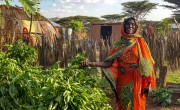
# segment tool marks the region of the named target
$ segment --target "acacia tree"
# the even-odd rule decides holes
[[[173,13],[173,16],[170,18],[169,19],[172,23],[174,21],[175,22],[177,27],[180,29],[179,24],[178,26],[178,22],[180,22],[180,2],[177,0],[164,0],[164,1],[169,3],[174,5],[161,5],[161,6],[171,9]]]
[[[103,18],[107,20],[108,21],[117,22],[121,20],[123,20],[121,19],[125,17],[125,15],[116,14],[112,14],[110,15],[104,15],[100,17]]]
[[[65,17],[60,19],[56,21],[53,21],[65,27],[67,27],[69,24],[68,23],[73,20],[80,21],[82,22],[84,26],[89,26],[91,22],[92,23],[97,22],[95,23],[99,22],[103,22],[105,21],[101,20],[97,17],[82,16],[72,16],[68,17]]]
[[[164,0],[164,1],[169,3],[174,5],[160,5],[167,8],[168,8],[172,10],[174,16],[171,18],[170,17],[170,21],[174,21],[177,25],[178,23],[176,22],[180,22],[180,2],[177,0]]]
[[[125,2],[121,4],[123,7],[124,12],[123,13],[127,16],[131,16],[136,18],[137,20],[142,19],[153,9],[155,9],[157,5],[156,3],[151,3],[147,1],[149,0],[144,0],[146,1],[137,1],[129,2]]]
[[[173,9],[173,14],[176,15],[180,15],[180,1],[178,0],[164,0],[164,1],[175,5],[171,6],[173,5],[161,5],[168,8]]]

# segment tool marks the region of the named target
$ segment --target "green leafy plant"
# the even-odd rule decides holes
[[[177,104],[180,104],[180,99],[177,99]]]
[[[167,33],[167,32],[171,27],[170,23],[169,22],[168,18],[164,19],[163,20],[158,26],[156,26],[155,30],[156,32],[164,35],[164,37]]]
[[[21,64],[31,64],[37,60],[37,51],[32,46],[28,46],[24,43],[21,41],[17,41],[15,45],[8,45],[8,54],[7,54],[9,58],[11,58],[17,61]]]
[[[171,104],[172,90],[166,89],[168,88],[157,87],[157,88],[153,90],[150,94],[153,98],[153,101],[155,101],[162,105],[162,106],[166,106],[170,104]]]
[[[33,66],[32,64],[37,58],[36,50],[31,47],[26,45],[19,41],[13,45],[8,46],[8,51],[4,53],[5,52],[0,52],[0,110],[12,110],[16,109],[21,110],[111,110],[111,108],[108,103],[107,104],[108,99],[105,94],[97,85],[97,81],[95,77],[96,71],[90,68],[80,68],[77,66],[79,62],[85,59],[80,53],[69,63],[68,67],[64,68],[58,68],[58,62],[52,66],[44,70],[37,66]]]
[[[74,32],[81,32],[82,30],[83,25],[82,22],[74,20],[72,20],[68,23],[68,27],[73,29]]]

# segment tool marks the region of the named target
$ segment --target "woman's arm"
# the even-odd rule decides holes
[[[81,64],[83,66],[87,66],[96,67],[100,67],[107,68],[111,66],[113,62],[94,62],[82,61]]]

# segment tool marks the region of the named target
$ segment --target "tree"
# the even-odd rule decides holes
[[[73,29],[74,32],[81,32],[82,30],[83,25],[82,22],[74,20],[71,20],[68,25],[68,27]]]
[[[121,4],[123,7],[124,12],[123,13],[127,16],[135,17],[137,20],[142,19],[147,15],[150,11],[151,10],[156,8],[157,4],[148,2],[148,0],[144,0],[146,1],[137,1],[129,2],[125,2]]]
[[[103,20],[99,20],[101,19],[96,17],[82,16],[68,16],[70,17],[65,17],[60,19],[56,21],[53,21],[65,27],[68,27],[68,23],[72,20],[82,21],[80,22],[82,22],[84,26],[88,26],[92,23],[97,22],[95,23],[100,22],[105,22]]]
[[[113,14],[109,15],[104,15],[100,17],[103,18],[107,20],[108,21],[117,22],[121,20],[121,19],[125,17],[125,15],[116,14]]]
[[[164,0],[164,1],[175,5],[162,5],[162,6],[170,9],[173,10],[173,15],[174,15],[171,19],[170,17],[170,21],[174,21],[179,29],[178,24],[179,21],[180,23],[180,2],[177,0]]]
[[[171,28],[171,23],[170,25],[169,20],[170,19],[166,18],[164,19],[163,20],[163,21],[157,25],[156,26],[155,30],[157,33],[161,33],[164,37],[165,36],[167,35],[167,31]]]
[[[174,22],[180,22],[180,15],[174,15],[173,17],[169,18],[169,20],[171,23]]]
[[[173,9],[174,16],[175,15],[180,15],[180,1],[178,0],[164,0],[164,1],[175,5],[171,6],[173,5],[161,5],[167,8]]]
[[[77,39],[81,38],[79,39],[87,37],[86,35],[86,31],[85,33],[84,30],[82,32],[83,24],[81,21],[73,20],[72,20],[68,23],[68,27],[71,28],[72,28],[73,32],[72,30],[73,34],[72,32],[72,38],[79,38]]]

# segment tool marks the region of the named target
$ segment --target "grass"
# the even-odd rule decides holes
[[[169,82],[173,83],[180,84],[180,70],[173,73],[174,72],[168,72],[166,81]]]

